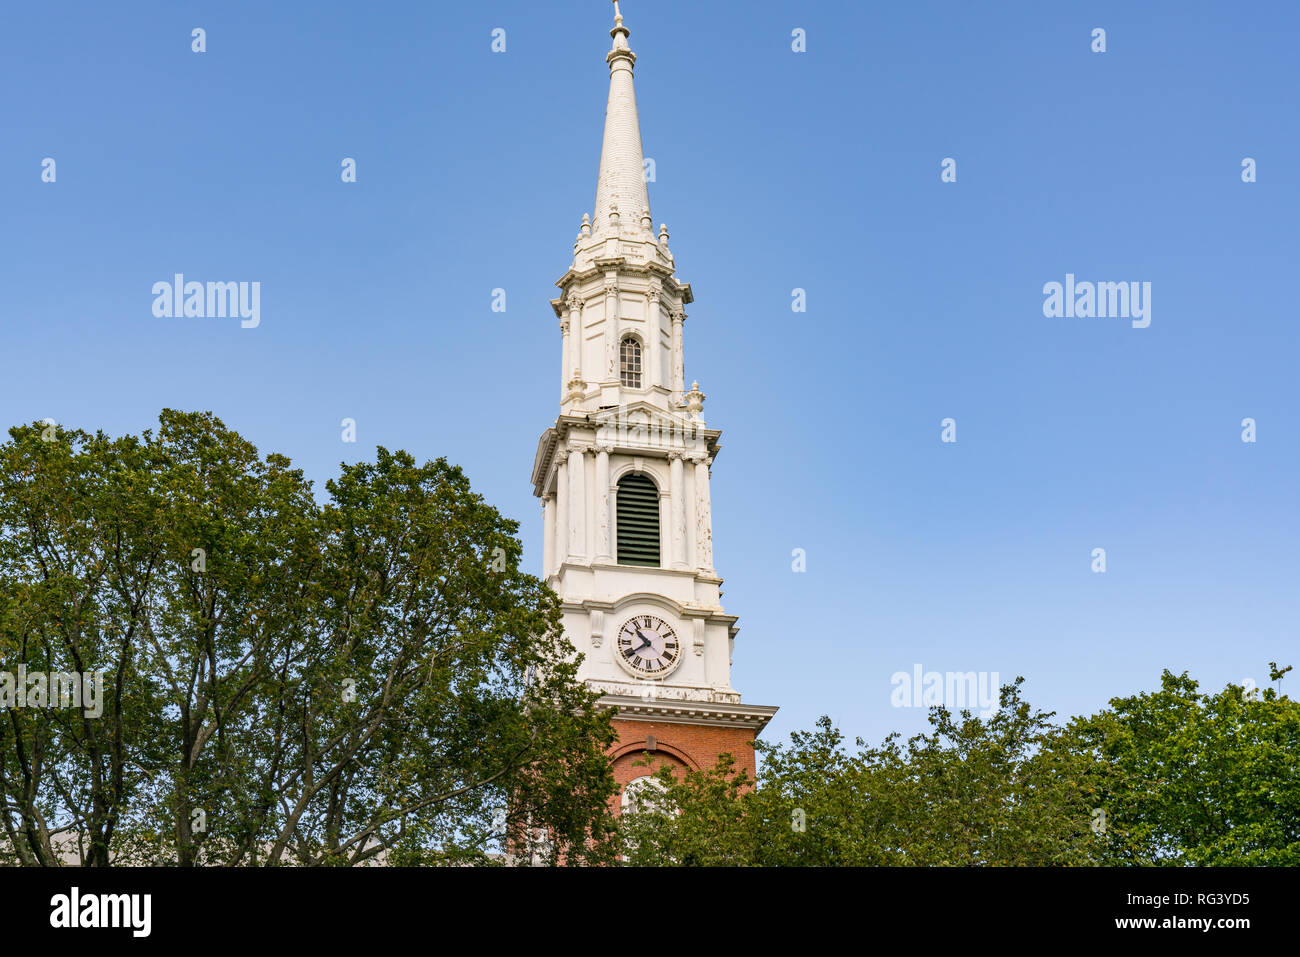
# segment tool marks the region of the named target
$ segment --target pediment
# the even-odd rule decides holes
[[[595,442],[615,448],[649,452],[666,452],[676,450],[711,456],[716,452],[719,432],[705,428],[702,422],[695,421],[685,412],[673,413],[647,402],[633,402],[620,407],[601,410],[588,415],[589,428],[594,430]]]
[[[620,425],[650,427],[656,428],[661,431],[692,432],[697,431],[686,412],[678,414],[667,411],[647,401],[640,400],[617,407],[602,409],[587,415],[588,421],[599,430],[604,429],[618,429]]]
[[[541,498],[549,482],[556,454],[568,447],[570,436],[576,434],[579,446],[604,446],[610,451],[663,457],[670,452],[679,451],[712,459],[719,451],[720,431],[705,428],[702,423],[693,421],[687,412],[672,413],[648,401],[638,401],[590,412],[561,414],[553,428],[547,430],[540,438],[532,474],[534,493]]]

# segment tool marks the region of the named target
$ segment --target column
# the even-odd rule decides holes
[[[612,493],[609,478],[609,459],[610,445],[601,444],[596,447],[595,469],[596,519],[596,561],[604,563],[612,563],[611,542],[612,531],[610,502]]]
[[[556,492],[556,512],[554,542],[555,546],[554,559],[554,567],[558,572],[568,557],[568,536],[569,528],[567,515],[569,499],[569,492],[567,474],[567,462],[562,455],[557,463]]]
[[[572,313],[570,309],[560,320],[560,327],[562,335],[561,389],[561,404],[567,400],[568,383],[570,378],[570,326]]]
[[[660,489],[659,500],[660,533],[661,537],[660,546],[660,567],[671,567],[671,496],[668,489]]]
[[[549,575],[556,553],[555,540],[555,503],[553,498],[548,495],[543,500],[542,509],[543,513],[544,535],[542,570],[543,579]]]
[[[567,391],[569,381],[581,371],[583,332],[583,300],[576,295],[568,297],[568,336],[565,343],[566,351],[565,355],[566,375],[564,386]]]
[[[568,522],[569,537],[568,548],[568,557],[571,562],[578,563],[585,561],[586,553],[585,518],[586,514],[584,449],[574,448],[568,452],[568,481],[569,489]]]
[[[693,467],[686,476],[686,485],[690,487],[684,489],[685,526],[684,553],[688,567],[698,568],[698,550],[697,543],[698,537],[696,517],[696,497],[694,488],[697,479]],[[688,463],[694,463],[696,457],[688,456],[684,459]]]
[[[684,362],[683,327],[685,316],[684,312],[676,308],[672,313],[672,397],[674,402],[679,404],[683,401],[684,387]]]
[[[687,569],[685,550],[685,500],[683,461],[682,453],[672,451],[669,455],[670,463],[670,494],[671,516],[670,536],[671,550],[671,567],[678,569]]]
[[[707,456],[701,456],[695,459],[695,538],[697,554],[696,563],[700,570],[710,575],[714,574],[711,529],[711,518],[709,484],[709,465]]]
[[[662,340],[661,329],[661,289],[656,285],[652,285],[647,295],[646,314],[646,373],[648,377],[644,384],[648,386],[659,386],[663,384],[661,376],[661,344]]]
[[[618,357],[619,317],[619,300],[616,274],[610,274],[605,281],[605,369],[601,379],[618,381],[619,377]]]

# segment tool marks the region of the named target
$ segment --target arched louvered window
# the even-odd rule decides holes
[[[647,476],[630,474],[623,477],[618,483],[616,502],[617,560],[619,564],[658,567],[660,563],[659,493],[655,483]]]
[[[642,387],[642,351],[640,341],[632,336],[627,336],[622,339],[620,346],[620,365],[621,383],[623,387],[638,389]]]
[[[621,809],[623,813],[664,813],[666,803],[664,796],[666,788],[655,776],[643,775],[634,779],[624,786],[621,799]]]

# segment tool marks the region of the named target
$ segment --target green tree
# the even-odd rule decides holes
[[[102,714],[91,718],[84,709],[6,708],[0,728],[0,787],[3,791],[6,855],[27,864],[58,864],[61,847],[73,840],[78,858],[90,864],[103,865],[129,816],[129,802],[140,789],[142,771],[161,758],[160,741],[146,730],[161,705],[140,660],[150,581],[163,562],[150,499],[156,460],[145,442],[63,431],[53,437],[37,426],[12,431],[13,440],[0,447],[0,669],[14,675],[21,667],[39,673],[103,673]]]
[[[1108,709],[1070,724],[1071,748],[1100,760],[1115,771],[1101,790],[1098,803],[1106,810],[1105,861],[1116,864],[1219,865],[1300,865],[1300,705],[1268,687],[1261,693],[1230,684],[1216,694],[1204,694],[1188,675],[1163,672],[1160,691],[1113,699]],[[1278,682],[1289,669],[1270,665],[1270,679]]]
[[[930,714],[931,731],[902,742],[893,734],[878,748],[846,748],[842,736],[824,716],[812,732],[794,732],[788,745],[756,743],[762,759],[757,782],[748,781],[726,757],[713,768],[678,776],[665,768],[657,773],[665,791],[656,809],[623,819],[624,858],[632,864],[825,865],[1294,865],[1300,862],[1300,707],[1271,687],[1259,694],[1231,685],[1214,695],[1202,694],[1192,679],[1164,672],[1160,691],[1112,700],[1108,709],[1058,727],[1050,714],[1034,711],[1020,696],[1020,680],[1002,689],[1000,710],[985,720],[935,707]],[[1270,680],[1279,683],[1289,669],[1270,665]]]
[[[15,428],[0,449],[0,671],[103,673],[102,715],[66,708],[9,708],[0,720],[0,856],[24,864],[54,864],[70,856],[86,863],[360,864],[381,856],[399,863],[483,862],[485,851],[540,846],[545,860],[607,861],[612,827],[607,802],[614,787],[604,752],[614,733],[576,677],[576,652],[562,636],[558,600],[540,581],[519,571],[517,527],[473,493],[463,472],[441,460],[418,465],[408,454],[378,449],[377,462],[343,467],[319,505],[308,482],[283,456],[265,456],[211,415],[164,411],[157,434],[113,438],[76,431]]]
[[[630,864],[683,863],[771,866],[972,865],[1084,864],[1091,861],[1090,809],[1095,803],[1093,776],[1101,773],[1090,757],[1061,748],[1050,714],[1034,711],[1020,696],[1021,679],[1001,689],[1001,708],[985,721],[965,710],[956,716],[943,707],[930,710],[931,731],[902,742],[895,733],[874,749],[858,739],[852,752],[827,716],[820,719],[814,731],[793,733],[789,744],[756,742],[761,761],[757,782],[750,782],[726,756],[714,768],[678,776],[665,767],[656,773],[664,788],[664,812],[639,814],[624,820],[625,857]]]

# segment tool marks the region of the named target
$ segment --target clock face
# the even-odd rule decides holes
[[[618,653],[623,661],[635,674],[650,677],[662,675],[670,671],[679,663],[681,651],[678,638],[671,626],[658,617],[647,615],[637,615],[624,623],[620,629],[617,640]]]

